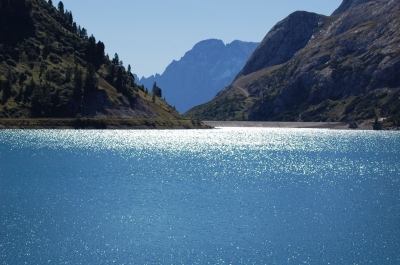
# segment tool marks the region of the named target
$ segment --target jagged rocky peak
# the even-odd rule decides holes
[[[194,50],[203,50],[213,48],[215,48],[219,46],[219,48],[221,48],[225,47],[225,45],[223,41],[218,39],[209,39],[201,41],[194,45],[195,46],[191,49]]]
[[[251,42],[247,42],[236,40],[225,45],[222,40],[214,39],[208,39],[195,44],[191,50],[187,51],[180,60],[171,62],[166,68],[163,74],[140,79],[139,83],[150,89],[155,81],[162,90],[163,95],[171,103],[182,113],[195,106],[206,102],[214,97],[218,91],[230,83],[243,66],[259,43]]]
[[[331,14],[334,15],[338,15],[350,9],[351,8],[358,6],[358,5],[366,3],[371,1],[373,0],[343,0],[342,4],[340,5],[338,9],[337,9]]]
[[[298,11],[293,13],[275,25],[268,33],[254,52],[244,67],[239,73],[236,78],[240,77],[240,76],[249,74],[270,66],[284,63],[291,59],[297,51],[306,46],[313,34],[316,27],[322,26],[322,21],[323,15],[302,11]]]
[[[344,0],[341,6],[330,17],[304,12],[296,12],[275,25],[260,44],[234,82],[220,92],[223,97],[216,97],[210,102],[194,108],[184,115],[191,118],[237,120],[325,121],[348,121],[373,119],[378,116],[386,118],[386,126],[400,126],[400,46],[400,0]],[[235,94],[242,93],[241,100]]]

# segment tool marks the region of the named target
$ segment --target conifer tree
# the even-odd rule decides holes
[[[83,79],[83,74],[81,69],[79,69],[76,67],[74,78],[74,82],[73,97],[74,99],[79,100],[82,98]]]
[[[116,52],[112,61],[112,64],[113,62],[115,66],[119,66],[119,57],[117,53]]]
[[[64,14],[64,5],[62,1],[61,0],[58,4],[58,10],[63,16]]]
[[[2,102],[5,103],[11,96],[12,89],[12,85],[14,81],[14,77],[12,72],[11,69],[8,69],[7,76],[6,75],[6,80],[3,82],[2,87],[3,93],[2,98]]]
[[[122,67],[118,67],[117,73],[116,84],[116,88],[118,92],[121,92],[123,87],[123,76]]]
[[[42,107],[44,99],[44,94],[41,86],[35,86],[34,90],[33,90],[31,99],[32,109],[32,113],[36,116],[40,116],[40,115],[42,111]]]
[[[161,98],[162,96],[162,92],[161,88],[158,87],[156,83],[157,82],[154,82],[152,90],[152,93],[156,96]]]
[[[76,22],[73,22],[72,27],[72,33],[77,34],[78,31]]]
[[[51,5],[52,7],[53,3],[52,0],[50,0],[48,1],[49,5]]]
[[[98,88],[98,78],[97,80],[95,69],[93,65],[89,63],[87,67],[87,69],[84,86],[84,93],[92,92],[97,90]]]
[[[36,87],[36,82],[35,84],[33,77],[30,82],[25,88],[25,90],[23,94],[23,102],[26,103],[31,96],[33,92]]]
[[[88,39],[87,32],[88,31],[84,28],[82,28],[80,32],[80,37],[85,40]]]

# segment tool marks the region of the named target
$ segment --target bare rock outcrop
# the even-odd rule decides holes
[[[337,9],[332,13],[333,17],[334,15],[338,15],[350,9],[351,8],[355,7],[361,4],[363,4],[372,0],[344,0],[341,5],[340,5],[338,9]]]
[[[267,120],[286,112],[292,112],[295,116],[309,105],[320,103],[326,100],[338,100],[361,95],[365,97],[373,93],[383,95],[390,93],[400,87],[400,49],[399,45],[400,37],[400,2],[396,0],[379,0],[362,2],[357,1],[344,1],[342,9],[348,9],[336,17],[333,21],[314,34],[312,40],[302,49],[297,52],[290,61],[268,78],[268,80],[260,90],[261,99],[254,107],[248,118],[255,120]],[[380,108],[377,100],[372,99],[367,107]],[[373,112],[367,115],[375,115]]]
[[[245,42],[236,40],[226,45],[220,40],[214,39],[210,39],[199,42],[178,61],[174,61],[168,65],[163,74],[139,79],[138,84],[143,85],[151,91],[154,81],[162,90],[162,94],[170,104],[176,107],[176,109],[182,113],[194,106],[206,102],[214,97],[221,88],[231,83],[237,74],[244,65],[252,53],[259,43]]]
[[[291,59],[295,53],[306,46],[314,33],[316,28],[323,26],[323,20],[324,16],[313,13],[302,11],[298,11],[291,14],[283,20],[277,23],[268,33],[254,52],[243,68],[236,77],[237,78],[243,75],[247,75],[267,67],[284,63]]]

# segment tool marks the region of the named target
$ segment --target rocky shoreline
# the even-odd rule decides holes
[[[366,121],[344,122],[293,122],[271,121],[203,121],[203,123],[209,126],[214,127],[245,127],[268,128],[306,128],[325,129],[348,130],[374,130],[374,125],[373,121]],[[397,130],[397,128],[386,128],[384,127],[380,129],[388,130]]]

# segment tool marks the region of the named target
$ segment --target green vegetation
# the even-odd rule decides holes
[[[245,96],[242,90],[234,89],[222,97],[216,98],[209,102],[205,104],[197,106],[193,108],[184,114],[184,117],[189,119],[210,120],[224,120],[228,121],[233,120],[240,120],[244,121],[248,119],[246,111],[253,103],[253,98]]]
[[[148,129],[150,128],[163,129],[186,128],[207,129],[211,128],[198,120],[172,119],[120,119],[98,118],[83,118],[79,115],[75,118],[47,118],[27,119],[23,118],[13,119],[0,119],[0,127],[3,126],[7,128],[20,129],[40,129],[44,128],[49,129],[124,129]]]
[[[162,119],[181,119],[179,113],[161,98],[162,94],[161,89],[155,85],[153,92],[148,98],[148,91],[136,84],[130,64],[126,70],[117,53],[111,60],[105,53],[105,44],[97,39],[92,35],[88,37],[87,30],[76,23],[73,18],[72,12],[67,10],[61,0],[54,8],[52,0],[0,0],[0,119],[52,118],[57,121],[61,118],[74,118],[78,115],[90,124],[95,121],[86,118],[93,118],[100,112],[104,117],[110,114],[106,109],[118,110],[119,107],[128,108],[132,112],[136,109],[145,109],[141,114],[153,117],[157,115]],[[118,114],[111,114],[110,118],[118,118]]]

